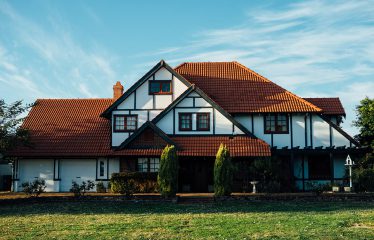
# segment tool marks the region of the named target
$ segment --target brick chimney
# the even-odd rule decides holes
[[[113,85],[113,97],[114,101],[118,99],[118,98],[122,96],[124,89],[124,88],[120,82],[121,81],[117,81],[115,85]]]

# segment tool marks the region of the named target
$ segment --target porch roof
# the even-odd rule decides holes
[[[178,156],[215,156],[221,143],[225,144],[229,148],[231,157],[242,157],[265,156],[271,156],[271,151],[269,145],[260,139],[256,139],[246,136],[190,136],[169,136],[178,146]],[[163,149],[159,148],[145,148],[143,149],[139,147],[135,149],[129,148],[118,150],[114,154],[118,156],[125,156],[129,155],[134,156],[144,156],[148,155],[155,156],[160,156]]]

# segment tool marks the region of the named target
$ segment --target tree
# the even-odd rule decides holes
[[[22,114],[29,110],[29,109],[36,104],[28,104],[24,105],[22,100],[14,102],[10,104],[6,104],[4,100],[0,98],[0,157],[5,156],[8,151],[12,149],[19,144],[29,144],[29,135],[27,129],[22,128],[21,125],[24,119],[22,116]]]
[[[171,145],[173,146],[166,146],[163,151],[161,156],[160,165],[158,176],[158,178],[157,178],[161,195],[165,197],[173,197],[176,195],[178,187],[178,159],[176,150],[175,146]]]
[[[367,167],[374,168],[374,156],[373,152],[374,146],[374,100],[367,97],[365,99],[361,100],[360,105],[356,106],[356,111],[357,115],[356,119],[353,123],[353,125],[359,128],[359,134],[354,137],[359,141],[361,145],[370,147],[371,151],[366,157],[366,158],[359,162],[360,167],[369,168]]]
[[[360,104],[356,108],[357,117],[353,124],[355,126],[359,128],[359,134],[354,137],[359,141],[361,145],[370,147],[370,149],[366,156],[361,159],[357,162],[357,166],[353,172],[354,182],[354,186],[357,191],[374,191],[374,132],[374,100],[367,97],[365,99],[361,100]]]
[[[232,163],[231,160],[230,153],[228,149],[222,142],[217,153],[215,162],[214,167],[214,188],[215,196],[228,196],[230,195],[232,191],[233,181],[233,172],[234,168]]]

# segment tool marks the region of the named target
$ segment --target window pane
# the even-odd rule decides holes
[[[100,175],[101,177],[104,176],[104,162],[102,161],[100,161]]]
[[[150,172],[158,172],[159,168],[159,158],[150,158]]]
[[[141,172],[147,172],[148,170],[148,159],[146,158],[138,158],[138,171]]]
[[[209,120],[209,113],[198,113],[197,116],[197,129],[200,130],[209,130],[210,125]]]
[[[188,130],[190,130],[192,127],[192,115],[190,114],[180,114],[180,127],[183,131],[183,129]]]
[[[137,117],[135,116],[127,116],[127,130],[136,130]]]
[[[125,119],[125,117],[123,116],[116,116],[115,119],[115,130],[124,130],[125,128],[125,123],[124,125]]]
[[[166,83],[162,83],[162,92],[166,93],[170,92],[170,88],[171,82],[164,82]]]
[[[150,85],[150,93],[156,93],[160,92],[160,83],[158,82],[152,82],[151,80]]]

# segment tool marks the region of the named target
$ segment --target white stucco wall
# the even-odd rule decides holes
[[[117,109],[112,112],[112,121],[113,119],[113,115],[118,114],[131,114],[129,113],[138,115],[138,128],[140,128],[147,120],[151,120],[155,117],[164,109],[171,104],[172,101],[178,97],[189,88],[181,81],[177,77],[172,75],[166,68],[161,68],[152,76],[145,82],[141,85],[120,104]],[[149,82],[154,80],[171,80],[172,90],[172,95],[149,95]],[[114,132],[112,127],[112,146],[118,146],[129,137],[132,133],[120,132]]]

